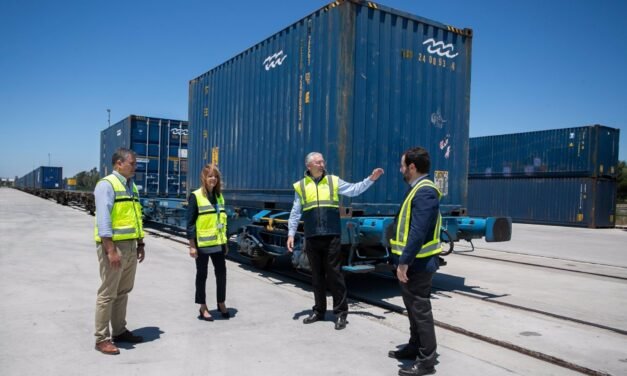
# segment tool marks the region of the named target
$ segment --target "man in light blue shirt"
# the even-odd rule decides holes
[[[137,263],[143,261],[145,257],[141,211],[137,189],[132,180],[136,167],[136,155],[131,149],[121,148],[114,152],[112,157],[113,173],[100,180],[95,187],[94,194],[96,209],[96,223],[95,236],[101,283],[98,292],[96,307],[95,324],[96,350],[108,355],[120,354],[116,342],[138,343],[143,341],[142,337],[135,335],[126,328],[126,312],[128,295],[133,288]]]

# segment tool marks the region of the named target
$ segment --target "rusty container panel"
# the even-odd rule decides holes
[[[190,137],[188,186],[193,189],[199,185],[199,173],[204,163],[217,162],[222,171],[226,198],[230,203],[271,208],[289,208],[293,199],[292,183],[300,179],[305,171],[304,158],[310,150],[324,153],[328,171],[351,183],[368,177],[374,167],[383,167],[387,172],[369,191],[354,199],[343,199],[343,205],[363,214],[395,214],[407,187],[398,172],[401,153],[411,146],[423,146],[429,150],[432,160],[432,175],[445,193],[442,202],[445,213],[466,206],[472,30],[463,30],[368,2],[346,0],[333,3],[309,15],[191,81],[189,87],[189,109]]]

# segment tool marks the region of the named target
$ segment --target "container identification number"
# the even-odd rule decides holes
[[[401,55],[402,59],[409,60],[416,58],[418,62],[431,65],[437,67],[444,68],[448,68],[453,71],[457,70],[456,69],[456,65],[454,61],[447,64],[447,60],[441,57],[436,57],[419,52],[416,56],[412,50],[406,49],[401,49]]]

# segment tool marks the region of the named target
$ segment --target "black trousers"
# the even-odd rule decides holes
[[[226,289],[226,273],[225,252],[219,252],[208,254],[203,254],[199,252],[198,256],[195,260],[196,264],[196,278],[195,283],[196,287],[195,296],[195,303],[200,304],[206,304],[206,283],[208,272],[208,261],[210,257],[214,267],[214,271],[216,282],[216,290],[217,302],[221,303],[225,301]]]
[[[312,284],[314,292],[315,302],[313,311],[323,316],[326,312],[326,289],[329,288],[333,297],[333,313],[337,315],[348,313],[347,292],[344,277],[341,271],[341,266],[342,260],[340,236],[318,236],[306,239],[306,253],[311,267],[312,277]]]
[[[431,367],[435,365],[436,357],[436,348],[437,346],[430,298],[433,273],[423,272],[407,271],[408,283],[400,283],[402,297],[409,316],[410,332],[409,348],[413,349],[417,349],[418,355],[417,360],[426,367]]]

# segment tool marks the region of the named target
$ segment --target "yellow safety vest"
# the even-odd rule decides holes
[[[341,235],[341,223],[339,209],[339,177],[331,175],[325,175],[317,184],[311,176],[306,175],[303,179],[293,184],[295,190],[299,197],[303,213],[302,215],[304,234],[306,238],[316,236]]]
[[[396,237],[390,241],[392,247],[391,252],[396,255],[401,256],[406,246],[409,233],[409,226],[411,218],[411,203],[417,191],[424,187],[430,187],[436,190],[439,200],[442,194],[432,181],[427,179],[424,179],[419,182],[416,185],[406,197],[402,205],[397,221]],[[440,231],[442,219],[441,215],[439,211],[433,237],[433,238],[424,244],[416,255],[416,258],[422,258],[441,253],[440,236]]]
[[[293,184],[295,190],[299,196],[303,212],[308,211],[317,207],[322,207],[339,208],[339,196],[338,189],[339,179],[337,176],[329,175],[324,176],[317,185],[312,177],[307,174],[304,178]]]
[[[196,220],[196,237],[197,247],[208,247],[225,244],[227,243],[227,217],[224,206],[224,200],[222,195],[217,196],[217,204],[215,208],[203,193],[201,187],[193,192],[196,198],[198,209],[198,216]]]
[[[124,185],[116,175],[110,174],[102,179],[107,181],[112,185],[114,192],[114,203],[111,212],[112,240],[117,241],[144,238],[142,218],[142,208],[140,203],[138,190],[135,184],[132,185],[133,191],[133,196],[129,195]],[[96,242],[100,243],[101,239],[98,233],[97,219],[94,231],[94,238]]]

